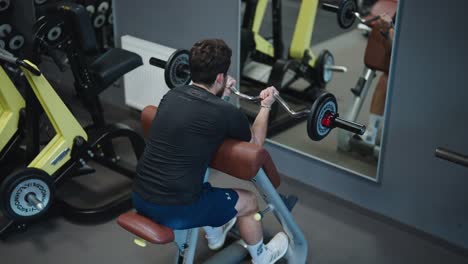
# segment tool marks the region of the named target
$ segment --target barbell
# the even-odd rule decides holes
[[[333,12],[337,14],[338,23],[341,28],[346,29],[351,27],[354,23],[357,18],[362,24],[368,24],[380,18],[380,16],[376,16],[366,20],[362,18],[358,12],[358,8],[357,5],[356,0],[343,0],[337,5],[326,3],[322,3],[322,9],[328,11]]]
[[[297,112],[290,108],[286,101],[278,94],[273,95],[276,100],[286,111],[292,118],[300,118],[307,117],[307,132],[309,137],[315,141],[319,141],[328,135],[333,128],[339,128],[361,135],[365,133],[365,126],[360,124],[339,118],[337,102],[335,96],[329,92],[322,91],[315,101],[310,109],[306,109]],[[186,50],[177,50],[165,61],[154,57],[150,58],[149,63],[154,66],[164,69],[165,82],[170,89],[183,85],[190,84],[191,78],[189,63],[189,52]],[[232,92],[241,99],[249,101],[258,102],[262,100],[259,96],[252,96],[241,93],[236,87],[230,87]]]

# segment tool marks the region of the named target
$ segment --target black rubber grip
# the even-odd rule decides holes
[[[164,69],[166,66],[166,64],[167,62],[163,60],[152,57],[151,59],[150,57],[149,63],[154,66]]]
[[[463,166],[468,167],[468,156],[463,155],[443,148],[437,148],[435,152],[435,156],[442,159],[458,164]]]
[[[345,130],[359,135],[363,135],[366,130],[366,126],[361,124],[345,120],[338,117],[336,117],[334,121],[334,127],[337,127]]]

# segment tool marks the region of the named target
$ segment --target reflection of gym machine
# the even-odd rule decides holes
[[[398,4],[398,0],[379,0],[374,2],[373,5],[368,8],[366,13],[363,13],[367,15],[365,15],[364,19],[367,19],[373,17],[378,16],[382,14],[386,14],[394,20],[395,20],[396,13]],[[369,36],[368,35],[372,29],[375,23],[370,23],[370,25],[365,23],[359,23],[358,28],[362,30],[363,30],[365,36]],[[358,7],[359,5],[359,0],[358,2]]]
[[[307,80],[312,85],[317,85],[322,88],[331,80],[333,71],[345,72],[347,68],[335,66],[333,55],[325,49],[317,58],[310,49],[311,40],[315,19],[318,3],[316,0],[303,0],[300,9],[296,24],[295,30],[288,53],[287,59],[283,56],[284,48],[282,36],[281,0],[272,0],[273,29],[273,44],[259,34],[268,0],[247,0],[244,17],[241,36],[241,67],[249,59],[273,66],[269,78],[268,83],[280,90],[288,88],[290,84],[300,78]],[[288,73],[294,73],[289,77]]]
[[[269,154],[262,148],[251,143],[232,140],[226,140],[219,148],[205,175],[205,180],[208,180],[211,168],[221,171],[234,177],[253,182],[268,206],[265,210],[255,215],[257,221],[261,220],[268,212],[272,212],[286,233],[290,242],[288,250],[284,258],[288,259],[288,263],[306,263],[308,251],[307,242],[300,228],[295,221],[288,206],[276,189],[280,184],[281,179]],[[173,263],[194,263],[195,253],[197,247],[198,227],[186,230],[173,230],[157,223],[133,211],[121,215],[118,219],[118,223],[125,229],[138,237],[134,240],[135,244],[144,247],[147,242],[155,244],[164,244],[175,243],[178,251]],[[245,243],[239,240],[219,252],[203,263],[207,264],[212,263],[240,263],[248,256],[248,252],[245,248]],[[154,106],[147,106],[142,112],[142,124],[144,130],[147,134],[158,109]]]
[[[363,72],[356,85],[351,91],[354,96],[354,100],[349,110],[343,115],[347,120],[356,121],[363,104],[372,83],[376,76],[376,70],[388,74],[390,64],[392,43],[388,32],[388,28],[384,28],[378,24],[374,24],[371,32],[368,38],[367,46],[365,51],[364,62],[365,66]],[[323,7],[329,11],[336,12],[340,26],[347,28],[353,25],[356,18],[362,23],[367,25],[371,25],[380,18],[378,15],[367,19],[362,19],[357,12],[356,5],[354,0],[343,0],[339,6],[324,4]],[[366,155],[372,155],[378,158],[380,151],[380,146],[377,142],[370,144],[358,137],[344,131],[338,131],[338,147],[340,150],[347,151],[355,150]],[[381,78],[380,82],[385,82],[383,85],[386,85],[386,74]],[[377,130],[380,124],[376,123]]]
[[[1,153],[3,158],[8,159],[11,153],[23,149],[18,147],[24,137],[26,141],[26,168],[8,168],[10,174],[0,179],[0,210],[8,220],[0,229],[0,235],[8,230],[24,228],[26,223],[41,216],[46,213],[54,199],[54,191],[66,180],[74,176],[80,175],[82,167],[88,160],[92,160],[110,169],[130,178],[134,177],[134,170],[114,161],[103,151],[103,146],[112,145],[113,140],[119,138],[127,138],[130,142],[137,159],[143,153],[144,141],[136,132],[121,124],[108,125],[105,130],[94,133],[91,137],[81,126],[36,66],[28,61],[20,60],[0,49],[0,60],[20,67],[27,79],[31,90],[23,100],[3,70],[0,71],[1,84],[0,93],[0,121],[4,124],[0,130]],[[127,194],[108,201],[104,205],[96,206],[92,208],[69,203],[57,196],[65,212],[86,215],[105,215],[131,206],[129,189]],[[44,111],[56,133],[49,143],[41,149],[38,138],[38,122],[36,117],[41,107]],[[7,166],[2,163],[2,168],[6,170]]]

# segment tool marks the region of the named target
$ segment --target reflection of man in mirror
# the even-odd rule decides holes
[[[387,14],[385,13],[380,15],[380,19],[373,24],[373,30],[369,36],[368,42],[372,41],[376,38],[378,38],[385,43],[384,47],[388,65],[386,65],[386,69],[381,76],[374,92],[371,103],[369,119],[367,129],[362,138],[365,142],[375,146],[377,137],[381,128],[382,128],[386,97],[388,76],[388,69],[391,55],[391,51],[394,35],[393,19]]]

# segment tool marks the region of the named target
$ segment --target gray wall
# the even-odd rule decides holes
[[[436,146],[444,146],[468,155],[468,125],[466,121],[468,92],[468,80],[466,70],[468,66],[468,40],[466,25],[463,21],[468,9],[468,2],[462,0],[447,2],[436,0],[401,1],[390,77],[386,119],[380,168],[381,183],[373,183],[339,169],[300,155],[272,144],[267,146],[281,172],[332,194],[441,238],[462,247],[468,249],[468,169],[460,166],[436,159],[433,154]]]
[[[196,1],[190,0],[141,0],[137,1],[119,0],[114,0],[113,5],[115,21],[115,39],[118,47],[120,44],[120,37],[123,35],[129,35],[174,48],[188,49],[197,41],[204,38],[220,38],[226,41],[233,51],[231,68],[229,73],[234,76],[238,77],[238,61],[240,46],[240,1],[222,0],[200,0]],[[121,105],[124,105],[124,92],[122,87],[108,92],[105,97],[109,98]]]

